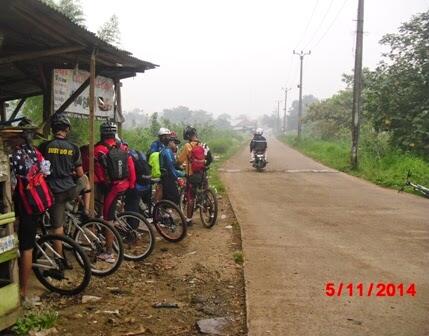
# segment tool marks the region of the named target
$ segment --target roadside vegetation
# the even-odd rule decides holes
[[[364,69],[363,76],[363,108],[361,118],[361,130],[359,148],[359,168],[353,171],[350,166],[352,93],[353,77],[349,75],[342,76],[347,88],[328,98],[320,101],[311,96],[304,97],[303,135],[300,141],[294,135],[280,136],[280,139],[320,162],[337,169],[366,179],[383,186],[399,189],[404,183],[408,171],[412,171],[412,180],[429,187],[429,60],[427,54],[427,44],[429,21],[429,11],[417,15],[399,28],[399,32],[385,35],[380,42],[388,51],[374,70]],[[297,102],[293,102],[288,121],[290,127],[296,126],[296,119]],[[288,134],[294,133],[294,129],[288,128]]]

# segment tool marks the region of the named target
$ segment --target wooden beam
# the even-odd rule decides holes
[[[12,95],[6,95],[8,96],[3,95],[3,94],[0,89],[0,103],[2,102],[14,100],[18,99],[31,97],[38,96],[43,94],[43,92],[42,90],[25,94],[20,94],[16,93]]]
[[[78,89],[61,105],[55,113],[60,113],[64,112],[77,97],[90,85],[90,78],[88,78],[88,79],[84,81]]]
[[[123,117],[122,112],[121,90],[121,86],[122,86],[121,82],[119,80],[115,80],[116,98],[117,105],[116,114],[117,114],[116,117],[118,117],[119,115],[118,122],[118,133],[121,138],[122,136],[122,121]]]
[[[36,58],[40,58],[48,56],[63,54],[84,50],[86,48],[79,46],[71,46],[73,47],[68,47],[54,48],[46,50],[29,52],[9,56],[1,57],[0,60],[0,64],[7,64],[27,60],[32,60]]]
[[[95,193],[94,184],[94,147],[95,141],[94,136],[95,114],[95,89],[96,67],[96,52],[97,51],[93,50],[90,60],[90,75],[89,82],[90,80],[89,99],[89,172],[90,188],[92,191],[90,194],[90,216],[94,216],[95,212],[95,201],[94,197]]]
[[[15,119],[15,118],[19,112],[25,102],[26,98],[22,98],[17,105],[15,109],[9,118],[9,121]]]
[[[2,122],[6,121],[6,109],[5,102],[0,102],[0,121]]]

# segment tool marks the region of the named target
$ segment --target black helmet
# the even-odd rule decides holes
[[[115,123],[108,121],[103,123],[100,126],[100,135],[103,137],[115,137],[115,136],[117,132],[117,126]]]
[[[183,136],[184,140],[190,140],[192,137],[197,135],[197,131],[194,127],[190,126],[186,126],[183,132]]]
[[[65,116],[67,115],[60,113],[62,114],[56,114],[52,117],[51,122],[51,129],[52,129],[54,133],[59,131],[63,131],[70,127],[71,130],[71,124],[70,120]]]

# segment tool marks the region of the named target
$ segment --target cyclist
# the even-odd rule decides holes
[[[42,143],[39,147],[42,154],[46,160],[50,161],[51,165],[51,174],[47,177],[47,181],[54,195],[54,204],[50,210],[51,218],[54,234],[64,235],[63,224],[65,221],[65,213],[66,203],[75,199],[77,195],[75,178],[83,177],[83,173],[80,150],[78,146],[72,143],[67,139],[71,131],[71,124],[69,119],[63,114],[55,114],[51,120],[51,129],[55,139]],[[60,254],[62,247],[61,242],[55,242],[56,249]]]
[[[254,136],[250,143],[250,162],[254,162],[255,158],[255,153],[263,153],[265,161],[267,162],[267,143],[266,139],[263,135],[263,129],[258,127],[255,131]]]
[[[40,222],[40,213],[37,212],[31,213],[25,208],[23,200],[19,190],[22,190],[22,184],[29,183],[29,171],[34,170],[37,172],[41,172],[45,175],[50,175],[49,162],[43,159],[43,155],[32,144],[32,140],[35,134],[35,127],[31,125],[31,121],[27,119],[22,121],[18,126],[25,127],[19,137],[11,138],[9,142],[12,151],[10,156],[11,172],[12,178],[11,178],[13,194],[14,208],[18,222],[18,233],[20,256],[20,294],[25,303],[26,301],[29,279],[32,267],[32,255],[35,242],[37,227],[36,223]]]
[[[112,224],[116,209],[116,204],[119,197],[126,192],[127,189],[135,187],[136,178],[133,160],[128,154],[128,149],[126,145],[120,143],[116,140],[117,126],[111,122],[105,122],[100,125],[100,134],[101,140],[96,145],[94,149],[94,156],[95,164],[94,168],[95,198],[101,203],[103,203],[102,215],[105,220]],[[113,245],[113,236],[106,234],[106,252],[97,257],[109,263],[114,263],[115,261],[112,251]]]
[[[184,172],[176,169],[175,164],[176,164],[175,155],[174,153],[177,151],[177,144],[181,142],[173,132],[171,133],[174,135],[162,141],[165,147],[161,150],[160,155],[161,178],[161,182],[163,193],[163,199],[169,200],[173,202],[178,205],[180,201],[180,197],[177,184],[183,182],[179,182],[178,178],[186,176]]]
[[[186,219],[188,226],[192,225],[193,207],[194,198],[196,189],[202,182],[204,169],[206,168],[205,152],[201,142],[198,140],[197,131],[193,126],[186,126],[183,132],[183,138],[188,141],[184,146],[177,158],[177,163],[180,165],[185,165],[185,170],[187,181],[191,186],[192,195],[189,195],[187,204]]]

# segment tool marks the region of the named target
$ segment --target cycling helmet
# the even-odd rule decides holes
[[[52,117],[51,122],[51,128],[54,133],[58,132],[59,131],[63,131],[67,129],[67,128],[71,129],[71,123],[70,121],[65,114],[59,113],[61,114],[56,114]]]
[[[183,132],[183,138],[186,140],[190,140],[192,137],[197,135],[197,131],[194,127],[190,126],[186,126]]]
[[[261,128],[257,128],[255,131],[255,135],[262,135],[263,133],[263,129]]]
[[[108,121],[106,122],[105,122],[100,125],[100,135],[103,137],[115,137],[117,132],[117,126],[115,123]]]
[[[177,145],[181,143],[182,142],[178,139],[177,134],[175,131],[172,131],[169,137],[170,142],[171,141],[174,141],[176,145]]]
[[[161,127],[158,132],[158,136],[169,135],[171,134],[171,131],[169,129],[162,127]]]

